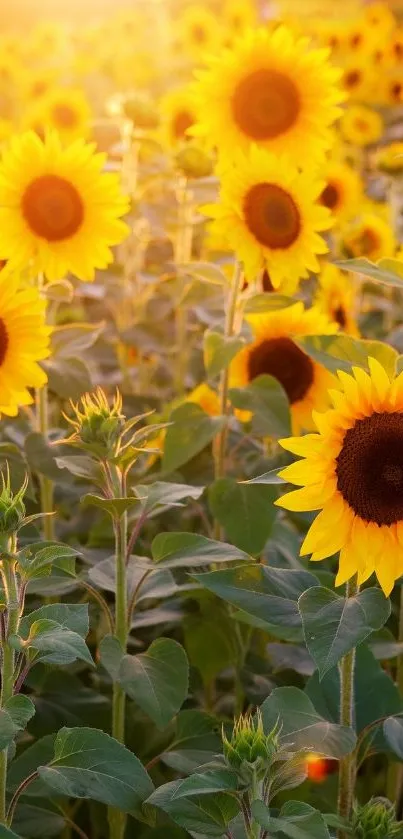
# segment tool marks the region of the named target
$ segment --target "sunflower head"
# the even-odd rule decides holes
[[[347,142],[360,147],[365,147],[373,144],[379,141],[383,133],[384,127],[383,119],[378,112],[368,107],[361,105],[351,105],[344,113],[340,123],[340,130],[343,138]]]
[[[393,256],[395,251],[395,240],[393,232],[389,223],[380,216],[370,212],[366,212],[358,219],[353,222],[346,228],[342,231],[343,245],[348,255],[352,257],[366,257],[374,262],[383,257]]]
[[[120,393],[116,394],[111,407],[103,390],[99,387],[93,394],[88,393],[83,396],[80,404],[71,404],[73,412],[73,418],[66,417],[67,421],[73,426],[74,432],[68,442],[86,446],[94,447],[98,450],[115,455],[125,424],[125,418],[122,412],[122,399]]]
[[[324,267],[319,276],[318,289],[315,298],[315,303],[322,312],[326,314],[329,320],[333,321],[339,325],[341,331],[354,336],[359,334],[354,314],[356,305],[356,288],[353,276],[341,271],[334,265],[328,263]]]
[[[400,826],[396,822],[395,806],[387,799],[379,797],[372,798],[363,806],[355,804],[353,811],[352,822],[352,827],[354,831],[354,836],[358,839],[390,839],[397,834],[397,830]]]
[[[244,782],[250,780],[253,774],[261,779],[265,777],[279,749],[279,727],[278,722],[269,734],[265,734],[261,715],[259,711],[255,718],[249,714],[239,717],[234,726],[230,739],[227,738],[223,730],[222,735],[224,756],[228,765],[242,775]]]
[[[45,136],[46,131],[52,130],[56,131],[63,142],[67,143],[79,138],[82,139],[88,136],[90,131],[91,109],[83,91],[66,88],[52,89],[48,93],[44,93],[27,113],[25,120],[26,127],[36,130],[39,136]]]
[[[301,548],[301,555],[311,554],[313,560],[321,560],[340,551],[339,564],[336,585],[340,585],[357,574],[360,585],[375,572],[386,596],[390,593],[396,580],[403,574],[403,374],[391,378],[377,360],[368,358],[369,372],[353,366],[352,375],[339,371],[339,388],[329,391],[334,408],[313,417],[319,433],[281,441],[283,447],[305,459],[283,469],[280,476],[301,488],[282,496],[275,504],[294,511],[321,510],[311,526]]]
[[[166,144],[172,147],[189,140],[189,132],[196,121],[196,104],[191,91],[187,86],[176,90],[172,90],[165,94],[161,101],[160,106],[163,135]]]
[[[320,196],[321,203],[331,211],[337,220],[342,220],[348,218],[356,214],[362,193],[362,186],[360,177],[356,171],[346,163],[339,161],[333,161],[329,163],[325,172],[326,184]]]

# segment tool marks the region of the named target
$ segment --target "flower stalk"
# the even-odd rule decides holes
[[[16,538],[13,534],[9,536],[2,534],[2,545],[1,575],[5,593],[6,607],[5,636],[2,641],[1,685],[0,706],[3,710],[14,693],[15,652],[9,641],[10,637],[18,632],[20,617],[20,602],[16,572],[16,562],[13,556],[16,551]],[[8,747],[0,752],[0,824],[6,824],[6,799],[7,779]]]
[[[193,234],[193,207],[192,194],[188,186],[188,181],[186,177],[180,177],[176,191],[178,208],[177,228],[175,246],[175,261],[178,277],[178,299],[176,305],[175,322],[176,344],[176,358],[174,387],[176,396],[181,396],[184,392],[187,367],[187,310],[183,302],[184,288],[183,279],[181,275],[183,265],[189,261],[191,257]]]
[[[343,657],[340,667],[340,725],[354,728],[354,682],[356,650],[355,646],[348,654]],[[338,809],[338,813],[341,818],[348,822],[351,817],[354,795],[356,772],[356,754],[355,750],[343,758],[340,763],[339,774]],[[353,597],[357,595],[359,587],[355,577],[346,583],[346,597]],[[342,830],[338,832],[339,839],[347,839],[346,833]]]

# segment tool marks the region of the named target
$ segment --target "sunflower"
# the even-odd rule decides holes
[[[48,130],[55,130],[65,144],[80,138],[84,140],[89,134],[90,130],[91,110],[85,95],[82,91],[65,88],[59,88],[43,94],[26,117],[26,126],[37,131],[42,138]]]
[[[401,175],[403,171],[403,141],[395,141],[381,148],[378,153],[376,159],[377,164],[380,170],[392,175]]]
[[[47,382],[47,376],[38,363],[50,355],[49,342],[51,329],[45,325],[46,302],[39,294],[36,288],[28,288],[20,283],[18,276],[7,271],[7,275],[0,283],[0,394],[0,412],[10,416],[17,416],[19,406],[31,404],[33,400],[28,388],[42,387]]]
[[[369,374],[362,369],[353,367],[353,376],[339,371],[340,389],[331,392],[334,408],[323,414],[314,416],[319,433],[281,441],[283,447],[305,459],[282,470],[281,477],[303,488],[287,494],[275,503],[292,511],[321,510],[309,531],[301,549],[301,554],[312,554],[312,560],[320,560],[341,551],[336,585],[340,585],[358,573],[358,583],[363,583],[374,571],[386,596],[390,593],[396,579],[403,575],[403,373],[391,381],[382,366],[374,359],[368,359]]]
[[[49,134],[43,143],[34,132],[28,132],[12,139],[5,149],[0,166],[0,259],[7,259],[11,269],[23,266],[32,261],[33,270],[44,273],[48,280],[60,279],[68,271],[84,281],[93,281],[95,268],[105,268],[113,259],[110,247],[122,241],[127,234],[127,226],[118,218],[127,211],[127,201],[121,193],[117,176],[101,172],[105,155],[94,153],[94,146],[79,140],[63,149],[57,134]]]
[[[359,333],[354,315],[356,296],[356,288],[354,284],[354,279],[348,274],[339,270],[336,266],[328,263],[324,267],[318,278],[319,283],[315,299],[315,303],[320,310],[332,321],[336,322],[340,327],[341,331],[357,337]]]
[[[299,337],[318,334],[332,334],[338,331],[337,325],[333,323],[315,306],[305,311],[302,302],[298,302],[288,307],[260,315],[250,315],[245,318],[251,328],[254,340],[240,351],[231,362],[229,370],[229,387],[243,387],[264,373],[277,379],[284,389],[290,402],[293,427],[296,434],[302,428],[308,429],[312,427],[312,409],[325,410],[329,403],[327,392],[335,378],[321,365],[312,360],[292,339]],[[239,418],[247,420],[250,415],[246,412],[242,412]]]
[[[349,256],[354,257],[366,257],[374,262],[383,257],[390,257],[394,255],[395,249],[395,240],[393,232],[389,223],[378,215],[374,213],[369,212],[363,214],[358,220],[353,222],[343,233],[343,244]]]
[[[341,83],[346,95],[349,100],[368,101],[372,92],[373,80],[373,68],[369,65],[367,57],[357,57],[349,61],[343,68],[342,81]]]
[[[403,104],[403,81],[401,67],[388,73],[382,73],[379,79],[379,83],[374,92],[376,100],[383,104],[391,106],[398,106]]]
[[[324,241],[317,233],[331,227],[331,213],[316,201],[323,189],[323,183],[317,181],[310,171],[300,172],[286,161],[253,146],[248,155],[239,154],[233,157],[233,167],[221,169],[222,178],[221,203],[206,206],[205,212],[215,218],[217,229],[234,249],[244,266],[246,278],[252,281],[264,268],[268,270],[273,285],[276,289],[289,277],[296,279],[307,277],[309,271],[317,272],[319,266],[316,254],[326,253],[328,249]]]
[[[193,95],[189,88],[186,87],[168,92],[161,102],[161,111],[164,135],[168,144],[172,146],[189,139],[187,132],[196,123],[196,109]]]
[[[389,3],[380,1],[382,2],[374,2],[367,5],[363,11],[363,15],[368,25],[372,27],[378,38],[381,39],[388,36],[396,26],[396,20],[393,13],[390,8]]]
[[[304,164],[313,159],[320,159],[332,143],[331,125],[340,113],[338,105],[342,97],[337,85],[340,74],[327,60],[327,50],[308,49],[309,41],[305,38],[297,38],[284,26],[279,26],[274,32],[261,28],[249,31],[237,41],[233,49],[227,49],[209,58],[208,68],[196,73],[195,93],[198,101],[199,121],[193,132],[206,137],[208,142],[231,154],[237,147],[246,149],[253,142],[276,153],[287,154],[295,160],[295,148],[304,148]]]
[[[223,11],[223,24],[226,33],[229,30],[230,35],[239,35],[249,28],[255,26],[256,22],[256,8],[254,3],[249,0],[226,0]]]
[[[179,35],[179,42],[185,51],[193,58],[199,58],[205,54],[214,50],[219,43],[220,35],[220,29],[215,15],[207,8],[201,5],[188,5],[182,12],[180,17],[175,24]]]
[[[37,102],[37,100],[50,93],[54,87],[57,77],[56,72],[52,69],[42,69],[34,71],[30,70],[21,80],[21,91],[24,101],[31,103]]]
[[[299,279],[295,277],[290,276],[284,279],[278,288],[275,288],[272,282],[269,272],[265,268],[260,274],[256,283],[251,284],[248,280],[244,279],[243,291],[252,288],[253,292],[272,293],[279,293],[285,296],[293,296],[297,291],[299,284]]]
[[[352,167],[345,163],[338,161],[332,161],[327,166],[325,173],[326,185],[321,193],[320,200],[322,204],[330,210],[337,220],[342,220],[351,217],[357,213],[362,192],[362,186],[360,176]]]
[[[357,105],[351,105],[344,113],[340,123],[340,131],[345,141],[360,147],[365,147],[373,144],[379,141],[383,133],[384,125],[382,117],[374,110],[365,106]]]

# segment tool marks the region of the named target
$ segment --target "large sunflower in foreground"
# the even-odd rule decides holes
[[[305,336],[337,333],[337,325],[333,323],[316,307],[306,310],[300,301],[288,307],[261,315],[249,315],[246,319],[253,333],[253,341],[240,351],[232,361],[229,370],[229,387],[244,387],[260,375],[270,375],[277,379],[284,389],[290,402],[293,428],[296,433],[302,428],[307,429],[312,428],[312,410],[325,410],[329,405],[328,388],[334,384],[334,377],[321,365],[313,361],[292,339]],[[249,413],[241,412],[240,419],[249,420]]]
[[[252,280],[264,269],[268,270],[273,286],[277,289],[286,278],[307,278],[309,271],[316,272],[319,268],[317,255],[326,253],[328,249],[319,232],[331,227],[331,213],[317,201],[324,187],[323,182],[318,182],[310,171],[300,172],[287,162],[253,146],[248,155],[239,154],[233,157],[233,165],[220,171],[222,182],[220,203],[206,206],[205,211],[215,219],[216,228],[237,254],[239,259],[243,262],[246,278]]]
[[[309,42],[307,38],[298,39],[284,26],[280,26],[274,32],[261,28],[249,31],[237,41],[233,49],[226,49],[210,57],[207,69],[198,71],[195,92],[198,102],[199,122],[192,131],[206,138],[209,143],[232,155],[234,150],[255,143],[276,153],[287,154],[295,160],[296,149],[302,149],[305,166],[310,160],[321,158],[332,142],[330,127],[340,113],[338,106],[342,96],[337,84],[340,73],[327,61],[327,50],[309,49]]]
[[[341,271],[334,265],[327,263],[318,278],[318,287],[315,298],[315,302],[319,309],[332,321],[338,323],[341,331],[354,336],[358,336],[359,334],[355,317],[356,299],[356,286],[354,282],[354,277],[345,272]]]
[[[55,280],[70,272],[83,281],[92,281],[96,268],[103,269],[114,259],[110,248],[123,240],[127,234],[127,226],[118,218],[127,211],[127,200],[121,193],[117,176],[101,172],[105,156],[94,153],[94,146],[78,141],[63,149],[56,134],[49,134],[43,143],[33,131],[12,139],[4,152],[0,165],[0,259],[7,259],[11,270],[31,263],[34,271],[43,272],[48,280]]]
[[[45,325],[46,302],[35,288],[29,288],[20,286],[18,277],[7,272],[0,282],[0,412],[10,416],[16,416],[19,406],[31,404],[33,400],[28,388],[42,387],[47,382],[47,376],[37,363],[49,355],[49,341],[51,329]]]
[[[301,555],[312,554],[312,560],[320,560],[341,551],[336,585],[340,585],[358,573],[358,583],[364,582],[375,572],[385,595],[389,594],[396,579],[403,575],[403,373],[391,381],[382,366],[375,359],[369,359],[370,374],[359,368],[353,368],[353,376],[339,371],[341,388],[331,392],[335,409],[314,417],[319,433],[281,441],[283,447],[305,459],[283,469],[280,476],[301,488],[285,495],[275,503],[292,511],[321,511],[312,525],[301,548]]]
[[[324,173],[326,184],[320,196],[321,203],[331,211],[337,220],[341,220],[356,215],[359,209],[360,199],[362,196],[362,186],[359,174],[347,164],[340,161],[331,161],[328,165]]]

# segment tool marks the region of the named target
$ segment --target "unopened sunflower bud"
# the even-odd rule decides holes
[[[144,95],[138,95],[132,94],[126,98],[123,104],[123,111],[126,117],[131,120],[136,128],[145,129],[154,129],[158,127],[159,121],[159,114],[154,104],[150,98]]]
[[[189,178],[200,178],[207,177],[212,174],[213,168],[212,160],[208,154],[198,146],[192,143],[188,143],[176,154],[176,165],[183,175]]]
[[[230,740],[225,736],[224,731],[222,736],[224,756],[228,764],[238,772],[246,783],[254,773],[261,780],[267,773],[279,748],[278,737],[279,733],[277,724],[267,736],[264,731],[262,718],[259,711],[254,719],[251,715],[242,716],[236,721]]]
[[[7,470],[6,478],[2,473],[2,489],[0,495],[0,534],[3,536],[10,536],[17,532],[25,517],[25,506],[23,501],[27,485],[27,478],[16,493],[12,492],[10,484],[10,476]]]
[[[74,418],[66,418],[76,431],[68,442],[82,443],[110,454],[115,454],[125,423],[125,416],[121,413],[122,403],[121,395],[117,393],[110,407],[106,396],[102,389],[98,388],[94,394],[85,394],[81,400],[81,404],[73,405]]]
[[[399,825],[395,820],[395,810],[393,805],[388,799],[380,798],[373,798],[363,806],[355,805],[353,813],[352,822],[353,836],[357,839],[391,839],[391,837],[396,836]]]

